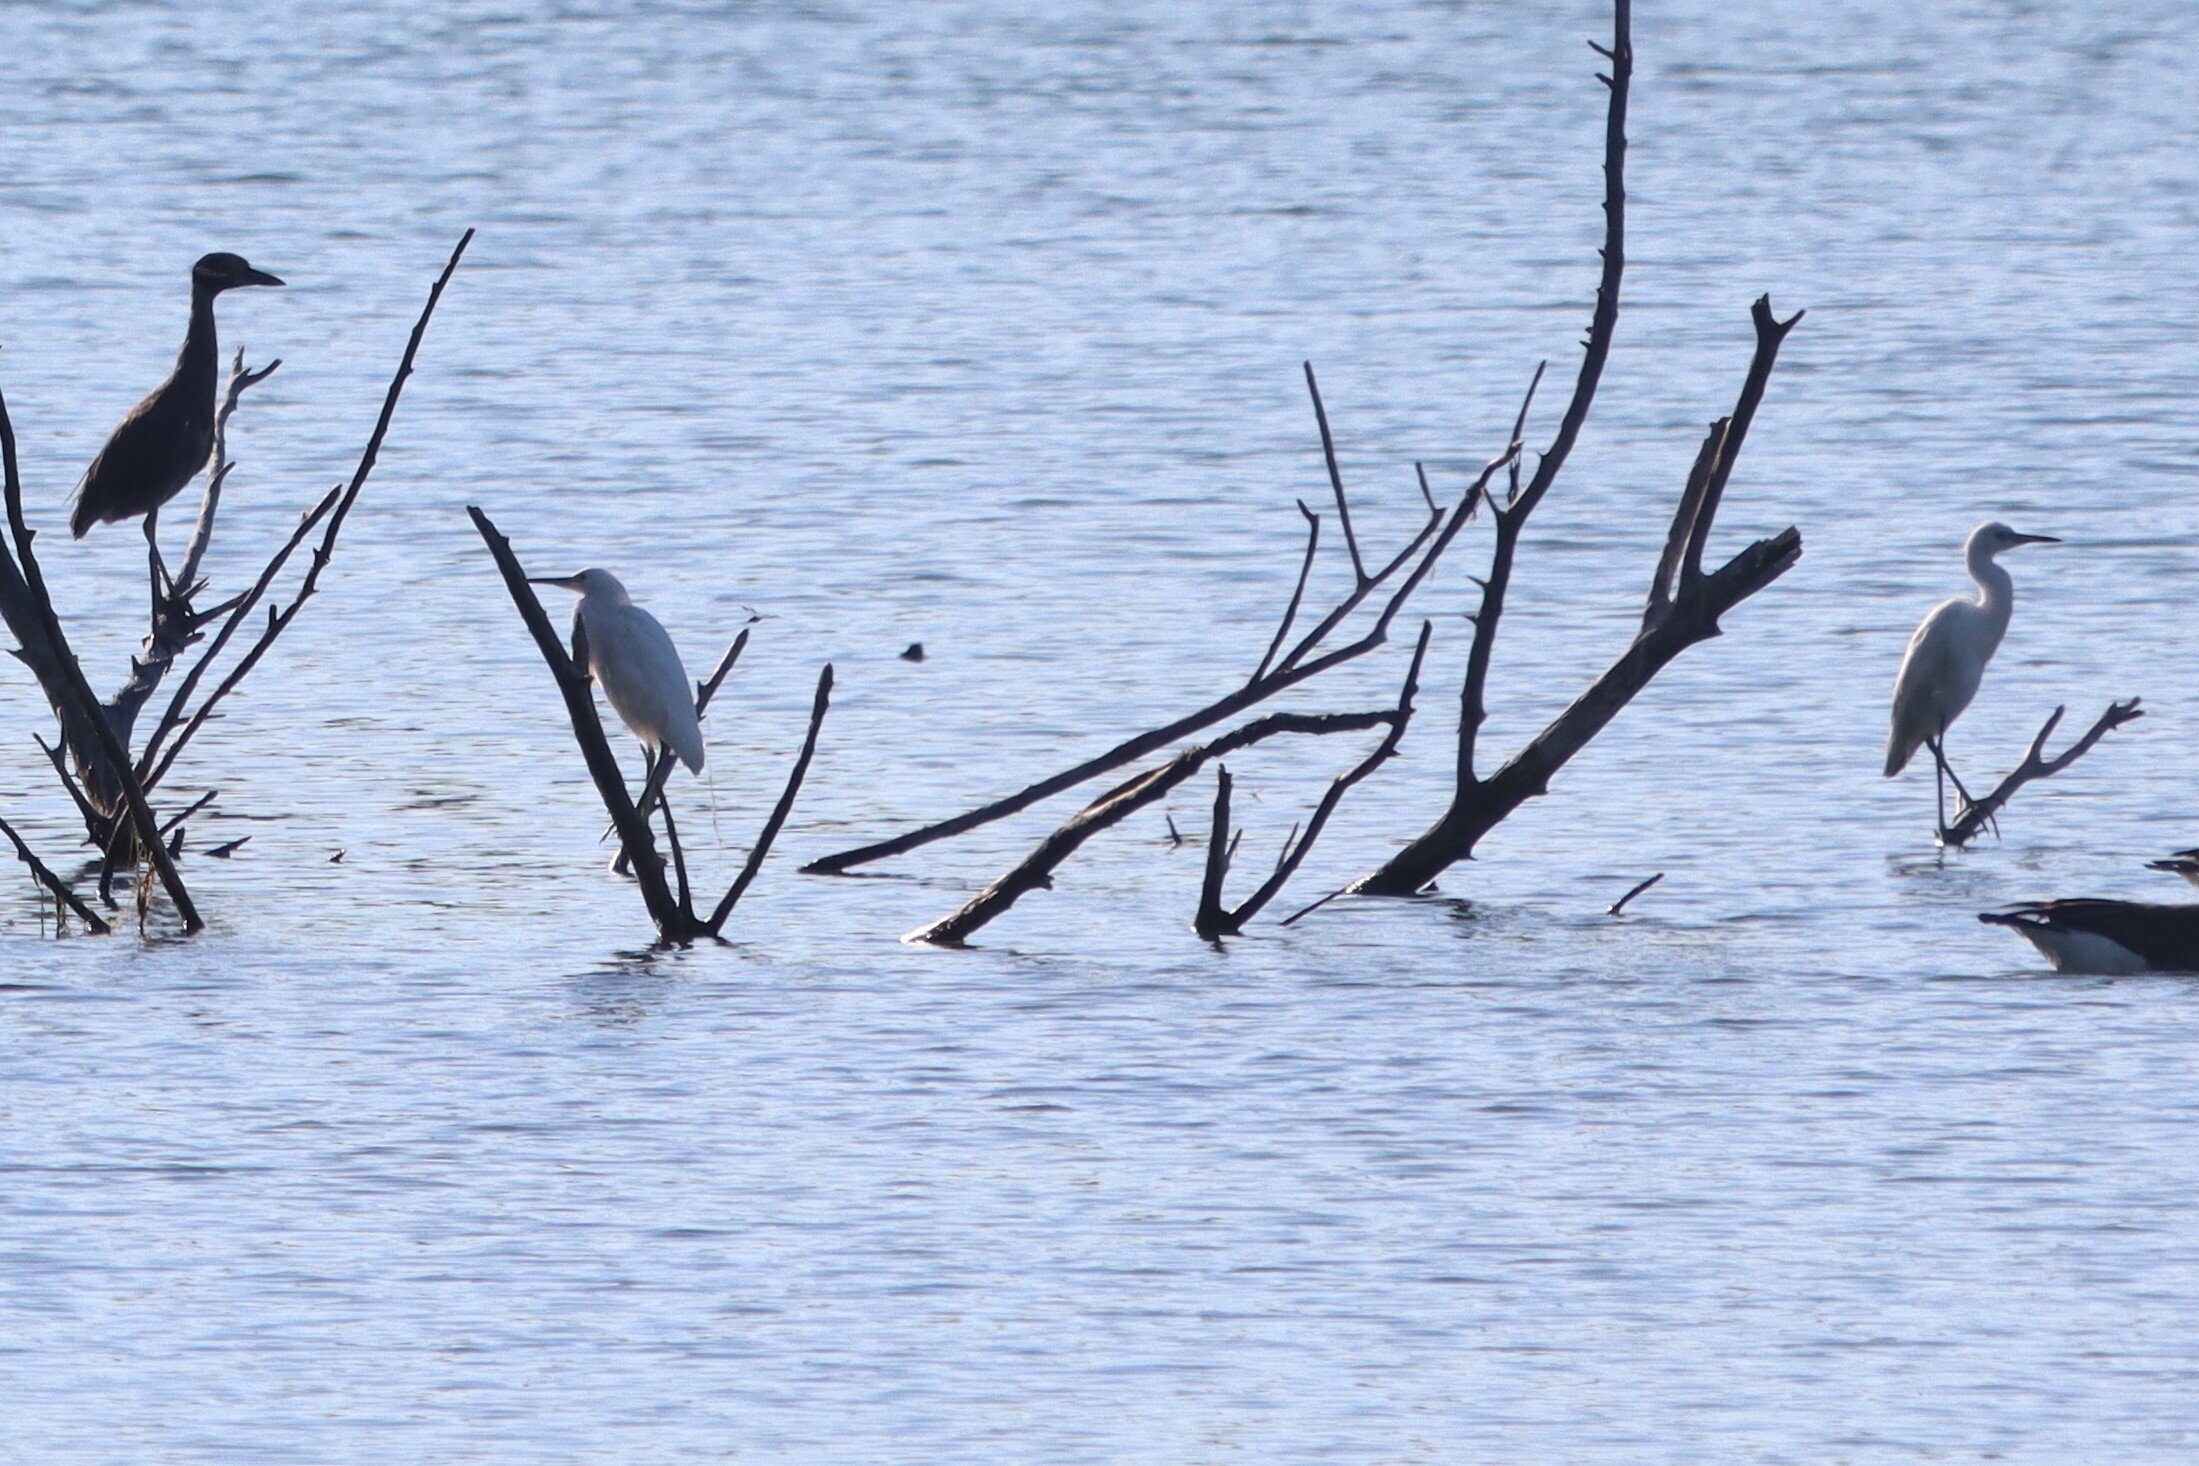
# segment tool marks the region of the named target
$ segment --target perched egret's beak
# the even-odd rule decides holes
[[[256,269],[248,269],[240,280],[240,284],[263,286],[284,286],[286,282],[273,274]]]
[[[577,574],[565,577],[528,577],[528,583],[533,584],[554,586],[578,593],[583,589],[581,576]]]
[[[2012,536],[2011,545],[2017,545],[2035,543],[2061,543],[2060,537],[2018,533]]]

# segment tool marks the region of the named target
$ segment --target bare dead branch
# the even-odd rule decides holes
[[[226,454],[226,429],[239,404],[243,392],[273,374],[282,364],[278,357],[257,372],[245,369],[243,348],[235,351],[224,397],[216,413],[210,469],[194,530],[181,571],[175,577],[178,599],[187,600],[194,592],[199,569],[210,544],[222,488],[234,464]]]
[[[1193,928],[1203,939],[1214,940],[1226,923],[1228,914],[1223,902],[1224,885],[1243,831],[1232,835],[1231,804],[1233,781],[1226,764],[1217,764],[1216,789],[1198,907],[1194,917]]]
[[[13,845],[20,861],[28,867],[34,879],[51,893],[55,899],[78,917],[93,934],[103,935],[110,934],[110,926],[75,895],[68,885],[43,863],[24,839],[4,819],[0,819],[0,831]]]
[[[213,641],[185,675],[145,743],[137,764],[139,776],[154,787],[163,779],[174,757],[158,758],[168,735],[184,723],[184,711],[204,676],[241,626],[245,624],[293,553],[335,506],[343,485],[333,486],[316,505],[304,513],[286,542],[269,561],[252,587],[216,611],[226,611],[226,618]],[[135,668],[132,684],[118,693],[109,710],[127,726],[160,680],[157,674],[147,679]],[[223,687],[209,705],[227,692]],[[233,688],[241,673],[229,683]],[[141,662],[138,667],[152,670]]]
[[[1308,540],[1297,581],[1276,632],[1250,680],[1256,684],[1265,673],[1287,638],[1298,614],[1319,546],[1320,520],[1301,499],[1295,502],[1308,527]],[[1422,487],[1426,496],[1426,482],[1423,474]],[[1435,506],[1430,496],[1431,511]]]
[[[103,711],[66,639],[33,549],[34,534],[25,521],[16,440],[4,399],[0,397],[0,460],[4,460],[4,493],[20,580],[27,590],[61,680],[61,690],[83,726],[89,727],[103,764],[102,773],[113,777],[127,808],[129,825],[184,922],[187,934],[201,930],[205,926],[172,860],[168,857],[142,785],[131,770],[128,755]]]
[[[1605,193],[1603,207],[1606,215],[1601,274],[1583,359],[1572,395],[1552,444],[1542,455],[1525,491],[1507,509],[1523,520],[1548,491],[1566,461],[1587,418],[1614,338],[1624,266],[1625,212],[1624,164],[1627,147],[1626,119],[1633,64],[1630,0],[1614,0],[1614,43],[1608,51],[1599,50],[1611,64],[1611,74],[1602,78],[1609,92],[1604,153]]]
[[[1332,434],[1311,362],[1307,361],[1302,364],[1319,429],[1327,472],[1331,483],[1340,523],[1356,582],[1364,585],[1368,580],[1349,515],[1347,495],[1342,481]]]
[[[801,869],[809,874],[836,874],[989,824],[1134,761],[1248,709],[1289,688],[1361,656],[1386,642],[1390,625],[1486,497],[1488,480],[1516,456],[1516,445],[1484,466],[1449,514],[1431,518],[1404,551],[1374,575],[1358,585],[1266,673],[1195,712],[1120,743],[1104,753],[1005,798],[893,838],[813,860]],[[1376,589],[1416,554],[1411,571],[1393,592],[1366,633],[1357,640],[1312,657],[1308,655]]]
[[[1768,294],[1760,296],[1751,306],[1751,317],[1758,342],[1734,410],[1720,436],[1710,475],[1694,509],[1678,585],[1682,590],[1701,579],[1703,557],[1729,476],[1751,425],[1786,335],[1802,320],[1806,312],[1800,310],[1783,322],[1774,317]]]
[[[2050,759],[2044,756],[2045,745],[2065,715],[2066,706],[2057,706],[2035,736],[2022,760],[1984,799],[1965,805],[1952,825],[1938,831],[1939,844],[1947,848],[1960,848],[1976,838],[2025,784],[2059,774],[2091,750],[2109,732],[2143,716],[2139,698],[2112,703],[2087,732],[2062,753]]]
[[[908,935],[904,941],[950,946],[964,945],[972,934],[1005,912],[1032,889],[1050,888],[1052,873],[1087,840],[1161,798],[1194,775],[1205,763],[1280,734],[1318,735],[1357,731],[1388,725],[1398,716],[1393,708],[1352,714],[1269,713],[1207,744],[1188,747],[1170,761],[1138,775],[1079,812],[1040,843],[1021,863],[986,887],[958,911]]]
[[[1654,886],[1664,878],[1665,872],[1658,872],[1633,886],[1607,909],[1607,915],[1614,917],[1620,916],[1624,910],[1634,899]]]
[[[1210,893],[1203,893],[1193,930],[1208,940],[1237,933],[1274,900],[1297,872],[1345,795],[1394,756],[1413,715],[1419,677],[1432,635],[1432,623],[1424,622],[1385,737],[1364,759],[1331,782],[1300,836],[1295,829],[1282,846],[1275,868],[1253,894],[1232,911],[1221,904],[1221,882],[1227,871],[1226,861],[1219,873],[1209,864]],[[1226,800],[1218,798],[1217,815],[1226,828]]]
[[[734,908],[755,879],[790,814],[813,757],[829,705],[835,672],[829,662],[820,672],[804,742],[779,799],[738,874],[705,924],[708,934],[717,936]]]

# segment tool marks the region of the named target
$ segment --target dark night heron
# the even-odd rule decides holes
[[[188,330],[174,372],[125,416],[92,462],[77,489],[71,520],[72,535],[81,539],[95,523],[109,523],[143,516],[145,535],[158,565],[157,518],[159,508],[176,495],[205,467],[212,450],[219,363],[213,302],[222,291],[246,285],[282,286],[282,279],[254,268],[238,255],[218,251],[201,257],[192,269],[192,303]]]

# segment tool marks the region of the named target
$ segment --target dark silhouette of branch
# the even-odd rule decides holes
[[[836,874],[989,824],[1134,761],[1248,709],[1293,686],[1384,645],[1392,622],[1487,496],[1489,479],[1518,455],[1517,443],[1485,466],[1448,514],[1436,510],[1409,544],[1385,566],[1363,579],[1279,660],[1263,659],[1260,670],[1241,687],[1184,717],[1121,742],[1104,753],[988,805],[887,840],[820,858],[803,867],[805,874]],[[1355,641],[1314,656],[1315,650],[1373,592],[1410,561],[1413,567],[1384,604],[1368,631]],[[1298,596],[1295,592],[1284,623],[1295,621]]]
[[[42,862],[23,838],[4,819],[0,819],[0,835],[4,835],[14,847],[18,857],[29,869],[35,880],[49,891],[57,901],[76,914],[92,933],[105,936],[112,928],[74,894],[67,884]]]
[[[1432,634],[1432,623],[1424,623],[1386,735],[1364,759],[1332,781],[1300,835],[1295,828],[1283,844],[1273,871],[1251,896],[1233,910],[1222,905],[1222,886],[1237,840],[1226,837],[1226,857],[1216,864],[1211,844],[1208,870],[1193,930],[1207,940],[1236,934],[1275,899],[1299,868],[1345,795],[1394,756],[1412,717],[1420,673]],[[1215,842],[1224,842],[1228,826],[1229,790],[1225,769],[1218,771]]]
[[[1624,173],[1626,108],[1632,73],[1629,0],[1615,0],[1613,45],[1594,48],[1611,62],[1605,149],[1605,228],[1601,278],[1580,373],[1556,437],[1524,489],[1503,507],[1492,507],[1495,536],[1490,573],[1483,586],[1461,699],[1461,722],[1452,801],[1440,819],[1374,871],[1346,889],[1355,894],[1407,895],[1419,892],[1447,867],[1469,856],[1480,839],[1528,799],[1547,792],[1549,780],[1682,650],[1720,633],[1720,616],[1785,573],[1801,553],[1800,533],[1791,528],[1747,547],[1715,572],[1704,573],[1700,565],[1728,479],[1786,335],[1802,315],[1779,321],[1764,296],[1750,310],[1757,343],[1734,413],[1714,426],[1678,503],[1648,595],[1641,629],[1625,653],[1555,720],[1486,780],[1476,773],[1476,739],[1486,717],[1487,678],[1521,532],[1562,467],[1590,410],[1615,331],[1624,266]]]
[[[2023,785],[2059,774],[2091,750],[2109,732],[2143,716],[2138,698],[2112,703],[2087,732],[2062,753],[2050,759],[2044,756],[2045,745],[2065,715],[2066,706],[2058,706],[2039,730],[2019,764],[1984,799],[1965,805],[1952,825],[1938,831],[1939,844],[1947,848],[1961,848],[1980,834]]]
[[[1660,871],[1634,885],[1607,909],[1607,915],[1614,917],[1620,916],[1628,905],[1636,898],[1660,882],[1666,873]]]
[[[972,934],[1005,912],[1032,889],[1050,888],[1052,873],[1087,840],[1161,798],[1193,776],[1204,764],[1275,736],[1287,734],[1317,735],[1358,731],[1391,724],[1399,718],[1395,708],[1349,714],[1269,713],[1207,744],[1188,747],[1170,761],[1138,775],[1104,794],[1043,840],[1021,863],[985,888],[958,911],[908,935],[905,941],[951,946],[964,945]]]
[[[1321,439],[1327,472],[1331,483],[1340,524],[1356,582],[1363,585],[1368,579],[1350,520],[1348,501],[1341,476],[1331,431],[1311,362],[1307,361],[1303,365],[1305,377],[1312,400]]]
[[[16,439],[4,398],[0,399],[0,471],[4,471],[6,511],[15,548],[10,579],[25,590],[38,623],[38,629],[67,707],[72,708],[78,725],[90,730],[100,763],[93,765],[115,781],[127,809],[129,825],[190,934],[205,926],[160,837],[157,822],[142,785],[131,770],[127,752],[104,713],[65,637],[33,549],[34,534],[24,518]]]
[[[823,722],[828,710],[834,675],[832,665],[826,664],[819,675],[805,740],[778,801],[737,876],[706,923],[710,935],[717,936],[739,900],[753,882],[792,809],[815,752]]]

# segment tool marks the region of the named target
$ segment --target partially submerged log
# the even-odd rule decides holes
[[[685,945],[703,938],[719,938],[729,917],[755,879],[790,814],[812,759],[829,705],[834,669],[828,663],[820,671],[804,741],[777,801],[736,876],[707,915],[697,913],[683,851],[664,786],[670,759],[662,755],[649,766],[642,799],[634,799],[598,715],[583,642],[568,650],[541,605],[508,540],[478,506],[468,506],[468,514],[490,552],[514,604],[559,688],[576,743],[619,839],[649,915],[663,943]],[[697,713],[702,713],[749,638],[743,628],[708,680],[697,687]],[[671,862],[658,850],[651,823],[652,813],[663,817]]]

